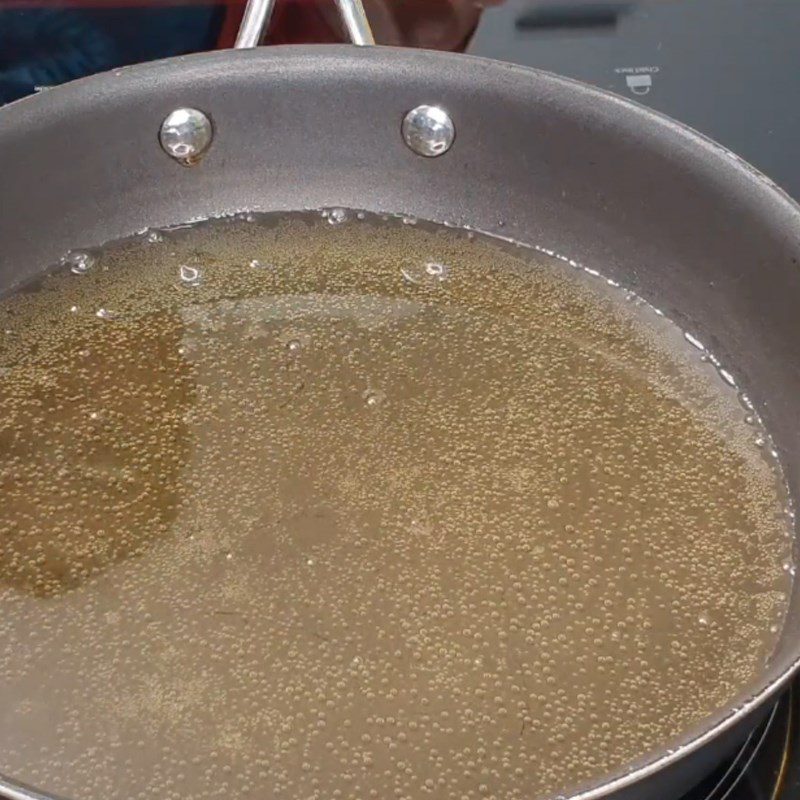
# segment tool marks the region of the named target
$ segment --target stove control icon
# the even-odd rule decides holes
[[[626,84],[632,93],[638,95],[647,95],[652,90],[652,74],[635,74],[635,75],[626,75]]]
[[[660,72],[660,67],[656,66],[640,66],[636,67],[619,67],[614,70],[616,74],[624,76],[626,85],[630,92],[635,95],[642,96],[647,95],[652,91],[654,80],[654,76]]]

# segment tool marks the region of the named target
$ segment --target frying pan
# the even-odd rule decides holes
[[[341,206],[396,213],[480,229],[563,253],[638,292],[701,341],[733,372],[773,435],[791,488],[800,479],[800,208],[766,178],[728,151],[678,123],[614,95],[546,73],[465,56],[407,49],[342,46],[253,48],[269,18],[273,0],[250,1],[236,50],[183,57],[92,76],[13,104],[0,112],[0,292],[30,279],[72,248],[94,246],[138,231],[247,210],[268,211]],[[800,664],[800,594],[795,586],[782,638],[764,672],[729,705],[660,753],[647,754],[622,774],[598,775],[591,785],[573,786],[565,798],[629,800],[676,797],[718,762],[754,725]],[[361,3],[338,0],[354,42],[372,43]],[[0,789],[16,800],[47,797],[10,779],[0,779]]]

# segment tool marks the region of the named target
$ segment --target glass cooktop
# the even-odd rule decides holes
[[[680,800],[787,800],[800,797],[800,761],[797,748],[800,744],[800,734],[797,715],[800,709],[795,691],[790,690],[773,707],[766,721],[750,734],[743,746],[738,749],[732,758],[724,762],[704,781]]]
[[[800,160],[796,156],[800,133],[800,3],[796,0],[508,0],[486,10],[468,47],[468,52],[549,70],[614,91],[667,114],[712,137],[759,168],[795,197],[800,199]]]

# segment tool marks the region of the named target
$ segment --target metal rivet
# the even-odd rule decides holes
[[[178,108],[171,112],[162,123],[159,134],[160,143],[165,152],[174,159],[187,166],[195,164],[211,144],[213,137],[213,131],[211,121],[205,113],[193,108]]]
[[[455,127],[448,113],[438,106],[420,105],[407,113],[402,122],[402,134],[405,142],[410,149],[419,155],[427,157],[435,157],[446,153],[451,147],[455,138]]]

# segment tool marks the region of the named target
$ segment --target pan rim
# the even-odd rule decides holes
[[[678,139],[698,154],[702,153],[760,193],[760,200],[783,213],[775,228],[787,220],[800,232],[800,205],[762,172],[715,141],[686,125],[630,99],[590,85],[545,71],[476,56],[415,49],[382,47],[356,48],[350,45],[288,45],[253,50],[201,53],[130,66],[80,79],[35,96],[20,99],[0,110],[0,122],[25,122],[28,117],[57,123],[59,108],[63,114],[76,99],[83,99],[85,87],[92,86],[94,92],[124,100],[125,91],[139,91],[152,77],[179,70],[207,69],[218,70],[220,65],[240,64],[247,73],[274,68],[292,69],[299,73],[305,70],[333,69],[357,61],[360,66],[392,63],[394,68],[418,64],[436,75],[437,65],[460,62],[464,71],[481,70],[512,81],[527,80],[534,74],[572,97],[592,98],[604,106],[615,105],[619,114],[648,123],[653,127],[653,133]],[[653,751],[629,762],[619,770],[606,774],[610,779],[602,784],[594,781],[552,800],[601,800],[677,763],[735,727],[782,690],[800,669],[800,636],[794,634],[788,652],[765,668],[757,680],[746,686],[727,705],[677,736],[671,750]],[[35,790],[0,775],[0,789],[12,800],[53,800],[57,796]],[[793,592],[796,597],[799,589],[796,583]],[[0,147],[4,139],[0,130]]]

